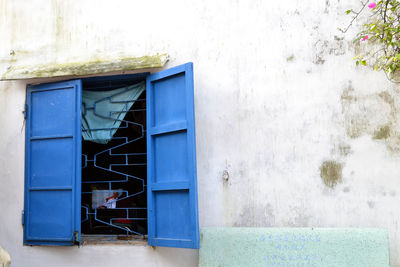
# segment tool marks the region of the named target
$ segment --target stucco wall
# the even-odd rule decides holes
[[[398,85],[388,82],[383,74],[357,67],[351,59],[361,46],[352,44],[351,33],[343,35],[337,29],[349,22],[343,11],[358,5],[359,1],[322,0],[306,1],[293,0],[271,1],[88,1],[0,0],[0,72],[6,72],[8,67],[88,61],[118,57],[146,56],[156,53],[170,54],[169,67],[190,61],[194,62],[198,177],[200,226],[220,226],[381,227],[390,230],[391,266],[400,266],[399,240],[400,162],[400,93]],[[0,245],[10,252],[13,266],[128,266],[197,266],[198,251],[138,246],[85,246],[81,248],[22,247],[21,212],[23,208],[24,164],[24,121],[22,112],[25,99],[25,85],[31,81],[0,82]]]

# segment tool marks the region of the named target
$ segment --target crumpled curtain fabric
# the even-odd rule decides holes
[[[110,141],[120,125],[127,112],[145,89],[145,81],[137,84],[109,91],[90,91],[82,90],[82,135],[84,140],[86,140],[102,144],[106,144]]]

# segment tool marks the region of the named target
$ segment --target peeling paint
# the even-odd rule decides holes
[[[226,160],[225,163],[225,167],[220,174],[219,174],[222,179],[222,203],[223,209],[224,225],[228,227],[232,226],[233,220],[233,214],[232,203],[236,200],[232,196],[231,180],[230,169],[230,165]]]
[[[229,179],[229,172],[226,170],[224,170],[222,174],[222,178],[224,182],[227,182]]]
[[[325,185],[331,188],[335,187],[337,183],[342,182],[342,168],[343,168],[342,164],[335,161],[324,161],[321,166],[320,169],[320,175]]]

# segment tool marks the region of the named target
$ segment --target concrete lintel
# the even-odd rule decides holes
[[[128,71],[140,69],[157,68],[163,67],[168,60],[168,54],[157,54],[148,56],[119,58],[115,59],[99,60],[84,62],[79,62],[60,64],[56,63],[43,65],[19,66],[11,66],[6,72],[2,74],[0,80],[16,80],[36,78],[44,78],[66,76],[80,76],[105,73],[119,71]]]

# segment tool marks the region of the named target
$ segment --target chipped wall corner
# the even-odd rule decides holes
[[[10,267],[11,263],[11,258],[9,253],[0,246],[0,266],[3,267]]]

